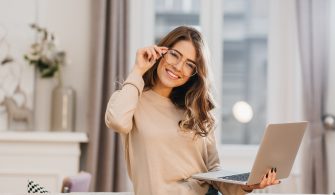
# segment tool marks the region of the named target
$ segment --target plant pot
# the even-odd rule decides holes
[[[52,92],[52,99],[51,120],[51,130],[54,131],[74,131],[75,127],[74,125],[75,123],[75,91],[70,87],[65,87],[60,85],[56,87],[55,87],[53,91]]]

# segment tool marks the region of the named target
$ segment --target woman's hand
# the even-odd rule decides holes
[[[145,72],[150,69],[159,58],[168,51],[168,48],[166,47],[159,47],[155,45],[147,47],[138,49],[136,55],[136,59],[134,69],[140,73],[142,75],[144,75]]]
[[[281,182],[277,179],[276,178],[276,168],[271,168],[266,175],[264,175],[262,180],[259,184],[249,185],[243,185],[242,188],[244,191],[249,192],[250,192],[255,189],[263,189],[269,186],[278,184]]]

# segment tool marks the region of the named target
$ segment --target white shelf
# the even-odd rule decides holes
[[[11,142],[9,141],[14,141],[35,142],[65,142],[84,143],[88,142],[88,138],[86,134],[87,133],[79,132],[44,132],[32,131],[28,132],[12,131],[2,131],[4,132],[0,132],[0,142],[6,141]]]

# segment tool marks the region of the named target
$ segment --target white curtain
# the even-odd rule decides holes
[[[324,128],[321,119],[325,112],[326,87],[327,75],[326,73],[329,61],[328,53],[329,51],[329,10],[330,0],[297,0],[297,14],[300,55],[302,70],[304,102],[304,116],[309,122],[309,136],[307,140],[306,149],[308,150],[304,156],[304,167],[303,176],[304,184],[303,193],[317,193],[321,194],[327,192],[327,166],[326,162],[325,137],[326,130]]]
[[[328,94],[326,106],[326,112],[335,115],[335,90],[335,55],[330,55],[329,56],[329,60],[328,79],[328,84],[329,82],[328,89]],[[330,42],[329,54],[334,54],[335,52],[335,1],[333,0],[331,1],[330,12],[330,23],[329,21],[330,29],[330,34],[329,32],[330,38],[329,36]]]
[[[329,58],[330,65],[328,71],[328,93],[326,107],[325,109],[327,114],[328,113],[334,115],[335,115],[335,80],[335,56],[333,55],[329,55],[330,59]],[[327,159],[328,165],[330,165],[335,162],[335,131],[328,131],[326,135],[327,153]],[[331,8],[330,15],[331,13],[330,24],[330,45],[329,52],[330,54],[334,54],[335,52],[335,0],[331,1]],[[335,166],[328,166],[328,192],[335,192]]]
[[[296,121],[302,119],[302,97],[301,68],[299,59],[299,55],[297,31],[296,2],[293,0],[271,0],[269,12],[270,14],[269,28],[268,57],[269,61],[268,74],[268,106],[268,122],[277,122]],[[283,180],[281,184],[270,188],[270,192],[285,193],[301,193],[301,184],[300,180],[301,176],[301,162],[300,151],[295,163],[291,175],[288,179]]]

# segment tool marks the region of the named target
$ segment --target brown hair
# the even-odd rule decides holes
[[[169,97],[176,106],[182,109],[185,109],[185,118],[181,121],[179,123],[180,128],[185,131],[194,131],[195,135],[199,135],[203,137],[207,136],[214,126],[215,120],[210,111],[215,107],[209,88],[208,78],[207,80],[208,73],[207,66],[209,65],[206,48],[207,48],[199,31],[191,27],[181,26],[176,28],[166,35],[158,44],[158,46],[164,46],[170,48],[174,46],[178,42],[183,40],[186,41],[191,41],[196,51],[196,56],[197,74],[189,78],[189,79],[184,85],[173,88]],[[150,89],[156,84],[157,78],[157,68],[160,61],[159,59],[143,76],[145,84],[145,89]]]

